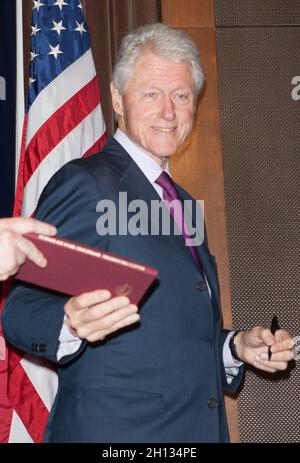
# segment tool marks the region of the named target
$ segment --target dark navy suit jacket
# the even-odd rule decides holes
[[[96,231],[97,212],[96,205],[100,199],[112,199],[117,205],[120,191],[127,192],[129,201],[142,198],[149,206],[152,199],[160,199],[153,187],[135,163],[118,142],[111,138],[102,152],[91,157],[74,161],[64,166],[49,182],[43,193],[35,217],[56,225],[60,236],[103,249],[159,269],[158,281],[141,306],[139,323],[108,337],[105,341],[91,344],[84,341],[76,353],[62,358],[58,363],[59,387],[46,430],[45,441],[52,442],[223,442],[228,440],[228,436],[223,397],[223,389],[235,390],[241,380],[242,368],[237,378],[228,387],[223,364],[222,351],[227,332],[221,329],[218,284],[214,261],[205,242],[197,249],[212,292],[211,299],[204,284],[198,284],[203,278],[182,236],[99,236]],[[7,340],[28,353],[34,353],[57,363],[58,340],[64,317],[63,306],[68,298],[33,286],[17,283],[9,296],[3,312],[3,329]],[[177,187],[182,199],[192,199],[182,188]],[[38,345],[43,345],[42,352],[36,352]]]

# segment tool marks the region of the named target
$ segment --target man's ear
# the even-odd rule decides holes
[[[112,102],[113,108],[116,114],[120,116],[123,116],[123,101],[122,96],[116,88],[113,82],[111,82],[110,87],[112,99]]]

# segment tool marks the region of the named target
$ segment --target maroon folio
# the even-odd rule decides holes
[[[47,259],[48,263],[44,269],[39,267],[27,259],[16,276],[17,279],[50,289],[73,296],[98,289],[108,289],[113,297],[119,295],[125,295],[129,297],[131,303],[137,304],[155,279],[158,274],[157,270],[134,261],[129,260],[122,257],[58,237],[52,237],[31,233],[23,235],[32,241]]]

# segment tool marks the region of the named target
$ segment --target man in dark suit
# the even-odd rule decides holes
[[[226,442],[228,438],[223,396],[223,390],[235,391],[241,380],[244,361],[269,372],[285,369],[292,356],[292,338],[282,329],[274,336],[266,329],[257,326],[248,331],[232,332],[221,329],[218,285],[214,262],[204,240],[200,246],[187,246],[186,229],[179,235],[173,231],[169,236],[162,234],[102,234],[99,225],[99,200],[109,200],[119,208],[121,192],[126,192],[128,202],[142,200],[151,211],[152,201],[163,199],[166,208],[174,198],[183,201],[192,199],[186,192],[172,182],[169,173],[168,161],[191,132],[197,95],[204,80],[197,48],[186,34],[158,23],[141,28],[127,36],[122,43],[111,86],[113,104],[119,127],[114,137],[110,139],[102,152],[89,158],[74,161],[63,167],[50,181],[43,193],[35,217],[57,225],[59,235],[136,260],[159,270],[158,282],[138,309],[125,297],[113,297],[104,289],[69,299],[55,293],[20,284],[16,285],[9,298],[3,313],[3,329],[8,340],[27,352],[45,357],[58,364],[59,388],[46,430],[45,441],[53,442]],[[273,356],[268,360],[269,345]]]

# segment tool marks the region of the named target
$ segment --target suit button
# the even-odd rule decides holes
[[[204,291],[207,287],[206,283],[203,281],[199,281],[196,286],[196,289],[199,291]]]
[[[31,347],[32,352],[38,352],[38,345],[36,344],[32,344]]]
[[[218,401],[214,398],[210,398],[208,401],[208,407],[212,409],[217,407],[218,405]]]

